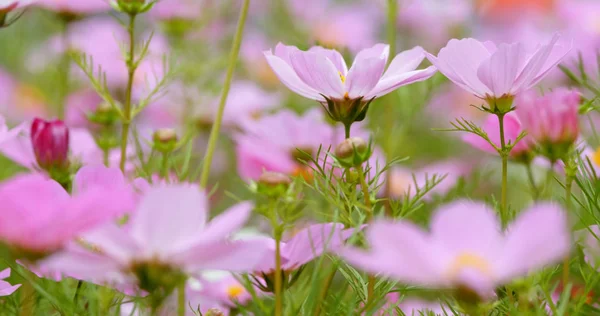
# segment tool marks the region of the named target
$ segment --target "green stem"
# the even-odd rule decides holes
[[[533,175],[531,164],[530,162],[529,162],[525,164],[526,169],[528,178],[532,192],[532,196],[534,201],[538,199],[539,197],[539,190],[535,182],[535,179]]]
[[[161,177],[169,182],[168,180],[169,176],[168,174],[169,172],[169,153],[164,151],[162,159],[161,173]]]
[[[389,56],[391,56],[389,63],[395,55],[396,47],[396,21],[398,9],[398,0],[388,0],[387,21],[387,32],[389,48]]]
[[[351,138],[350,137],[351,127],[352,123],[348,124],[344,123],[345,139]]]
[[[128,80],[125,99],[125,103],[123,111],[123,121],[121,143],[121,149],[120,168],[123,173],[125,171],[125,167],[127,155],[127,146],[130,127],[132,116],[132,90],[135,72],[136,71],[135,50],[135,22],[136,14],[129,14],[129,22],[127,30],[129,35],[129,49],[126,62],[128,70]]]
[[[567,212],[570,212],[572,207],[571,203],[572,197],[572,184],[574,180],[574,176],[571,171],[572,169],[570,164],[567,164],[567,171],[565,187],[565,203]],[[569,279],[570,267],[570,257],[568,254],[563,261],[563,266],[562,283],[565,288],[568,283]]]
[[[110,167],[110,150],[108,149],[103,149],[103,163],[106,167]]]
[[[504,118],[505,114],[503,112],[502,114],[498,114],[500,138],[501,151],[500,155],[502,160],[502,171],[501,194],[501,212],[500,216],[504,225],[508,221],[507,207],[507,191],[508,159],[509,153],[506,146],[504,126]]]
[[[34,306],[35,292],[33,287],[29,281],[25,281],[21,287],[20,292],[21,299],[20,304],[21,307],[19,313],[20,316],[34,316]]]
[[[320,314],[321,310],[322,303],[324,302],[330,287],[337,271],[337,263],[332,269],[327,277],[325,281],[325,283],[321,291],[319,296],[319,300],[316,302],[317,306],[315,310],[314,316],[318,316]]]
[[[366,223],[371,222],[373,215],[372,204],[370,198],[369,188],[366,180],[366,176],[361,166],[356,167],[361,187],[364,198],[365,205],[367,212]],[[373,301],[375,281],[376,282],[375,278],[372,274],[368,275],[367,300],[366,304],[367,306]]]
[[[554,177],[554,170],[556,162],[554,161],[552,161],[548,170],[547,171],[545,182],[544,191],[544,196],[549,196],[550,188],[551,188],[552,180]]]
[[[275,316],[281,316],[283,312],[282,295],[282,282],[281,259],[281,235],[280,231],[277,227],[275,230],[275,241],[276,245],[275,258],[275,278],[274,282],[275,288]]]
[[[239,53],[240,47],[242,40],[244,27],[249,7],[249,0],[244,0],[232,46],[229,58],[229,64],[217,114],[211,130],[208,145],[203,163],[201,178],[200,183],[201,187],[205,188],[208,182],[210,168],[217,142],[223,117],[224,110],[226,103]]]
[[[186,312],[186,299],[185,295],[186,281],[183,281],[178,287],[178,293],[177,298],[178,304],[177,315],[180,316],[185,316]]]

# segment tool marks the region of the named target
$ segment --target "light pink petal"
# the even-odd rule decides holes
[[[481,82],[477,76],[477,71],[480,65],[492,55],[484,44],[472,38],[458,40],[454,39],[449,41],[446,47],[442,48],[436,58],[428,54],[428,57],[432,63],[436,67],[453,82],[482,98],[491,94],[491,90]]]
[[[210,244],[201,245],[178,255],[173,256],[172,260],[183,264],[192,270],[203,269],[212,269],[225,270],[233,272],[247,272],[252,271],[263,258],[267,250],[264,242],[257,240],[248,240],[246,241],[237,241],[229,243],[222,242]]]
[[[184,185],[157,186],[147,191],[139,203],[136,213],[131,220],[131,234],[147,253],[145,255],[167,255],[173,251],[177,251],[199,233],[205,225],[207,214],[207,203],[205,195],[197,186]]]
[[[127,264],[140,250],[137,243],[128,233],[123,227],[120,227],[113,223],[109,223],[83,234],[82,238],[85,242],[102,251],[102,253],[112,258],[117,262],[123,264]]]
[[[311,52],[315,52],[327,57],[334,65],[339,72],[344,76],[348,73],[348,69],[343,57],[339,52],[333,49],[327,49],[320,46],[314,46],[307,51]]]
[[[381,78],[386,64],[386,60],[382,58],[371,58],[362,60],[360,63],[355,63],[350,70],[346,79],[345,85],[350,99],[358,98],[366,95],[375,87]]]
[[[63,275],[83,280],[92,281],[109,281],[111,274],[118,274],[121,268],[118,263],[109,257],[94,253],[77,246],[70,246],[67,250],[59,252],[43,260],[39,265],[46,271],[58,272]]]
[[[503,251],[499,253],[499,279],[506,281],[515,277],[523,275],[531,271],[556,262],[567,255],[571,248],[571,236],[565,212],[557,204],[544,203],[533,206],[520,215],[514,223],[509,226]]]
[[[306,52],[298,51],[291,54],[291,62],[294,70],[300,79],[315,90],[324,95],[331,98],[339,99],[343,98],[345,91],[339,72],[331,61],[323,56],[313,52]]]
[[[320,102],[324,102],[325,100],[319,93],[319,92],[308,85],[301,80],[298,76],[292,67],[282,59],[266,51],[265,56],[268,63],[282,83],[288,87],[291,90],[298,94],[307,98],[316,100]]]
[[[370,91],[365,97],[365,99],[370,99],[374,97],[382,96],[398,88],[409,84],[426,80],[433,76],[437,71],[436,67],[431,66],[425,69],[412,71],[404,73],[400,75],[394,76],[390,76],[384,79],[380,80],[373,90]]]
[[[343,225],[339,224],[330,223],[326,224],[319,224],[313,225],[299,232],[290,240],[286,243],[282,250],[282,255],[288,259],[288,265],[297,267],[306,263],[321,255],[326,251],[334,251],[343,245],[344,241],[342,235]]]
[[[250,216],[254,206],[251,202],[243,202],[238,204],[237,204],[226,210],[221,214],[210,221],[200,235],[199,240],[204,243],[207,242],[215,242],[227,238],[229,235],[238,230],[245,224]]]
[[[501,244],[502,240],[501,228],[499,220],[495,211],[484,204],[465,200],[461,200],[441,207],[433,216],[430,223],[432,237],[442,248],[447,249],[449,253],[458,254],[466,252],[486,255],[496,253]]]
[[[9,277],[10,277],[11,273],[11,269],[9,268],[7,268],[1,271],[0,272],[0,279],[5,279]]]
[[[367,237],[371,250],[367,253],[358,250],[346,249],[341,252],[342,256],[351,263],[365,270],[390,276],[399,281],[424,285],[436,285],[443,281],[441,277],[442,268],[436,260],[437,247],[429,242],[429,237],[420,229],[413,224],[402,222],[397,223],[378,221],[369,226],[367,230]]]
[[[525,50],[522,43],[516,43],[514,44],[501,44],[491,57],[483,62],[478,69],[477,73],[478,77],[492,92],[493,96],[499,97],[510,93],[517,76],[525,61]]]
[[[373,58],[384,59],[386,63],[389,56],[389,45],[385,44],[378,43],[371,47],[366,49],[361,50],[355,57],[354,61],[351,68],[357,64],[362,62],[365,60]]]
[[[21,285],[20,284],[14,285],[14,286],[7,282],[3,281],[0,280],[0,296],[6,296],[10,295],[16,291]]]
[[[387,77],[396,76],[400,75],[406,72],[413,71],[419,66],[425,57],[425,52],[421,46],[417,46],[409,50],[404,51],[396,55],[383,75],[383,79],[386,79]]]
[[[5,139],[0,145],[0,152],[5,156],[11,160],[27,168],[33,169],[37,163],[31,142],[31,141],[27,133],[27,135],[18,134],[17,136]]]
[[[76,194],[84,191],[89,188],[95,187],[110,188],[118,188],[116,189],[124,188],[126,185],[125,179],[119,168],[108,168],[102,165],[89,166],[84,166],[78,171],[73,180],[73,193]]]
[[[512,93],[516,94],[531,87],[541,80],[544,75],[553,67],[560,62],[560,61],[568,51],[559,48],[558,53],[553,56],[553,60],[549,61],[549,59],[559,38],[558,34],[556,34],[549,43],[540,47],[529,59],[517,78],[513,89]]]

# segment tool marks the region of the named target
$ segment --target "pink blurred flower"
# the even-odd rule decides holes
[[[579,125],[578,114],[581,97],[579,92],[563,88],[559,88],[545,94],[544,96],[538,97],[534,91],[522,94],[515,100],[516,111],[525,129],[531,137],[531,140],[544,144],[544,143],[555,144],[567,143],[571,144],[576,141],[579,135]]]
[[[412,198],[416,192],[415,182],[420,189],[424,187],[428,178],[430,181],[435,174],[439,177],[445,176],[445,178],[428,193],[424,198],[429,199],[434,195],[445,195],[456,185],[460,177],[464,176],[471,170],[467,164],[456,161],[446,161],[425,166],[414,171],[409,169],[397,166],[392,167],[388,172],[391,172],[389,193],[391,198],[400,199],[407,195]],[[387,190],[384,188],[380,193]]]
[[[36,118],[31,125],[31,141],[37,163],[40,167],[46,170],[54,168],[63,169],[68,167],[69,137],[69,130],[65,124],[61,120],[47,121],[42,119]]]
[[[281,248],[282,270],[287,271],[295,270],[326,252],[334,252],[343,246],[344,242],[354,234],[355,229],[344,229],[344,225],[337,223],[328,223],[326,224],[315,224],[296,233],[291,239],[286,242],[281,242]],[[259,263],[254,267],[254,271],[266,274],[272,273],[275,269],[275,240],[269,238],[265,238],[260,241],[267,245],[268,250],[264,255]]]
[[[9,128],[6,124],[5,118],[1,115],[0,116],[0,146],[4,141],[11,140],[19,135],[22,131],[27,129],[27,124],[21,124],[11,129],[9,129]]]
[[[101,97],[94,91],[85,89],[71,94],[67,97],[66,104],[66,108],[65,121],[68,126],[81,128],[90,126],[88,119],[88,115],[93,113],[103,101]]]
[[[12,285],[6,281],[2,280],[10,277],[11,272],[10,268],[8,268],[1,271],[0,272],[0,296],[6,296],[10,295],[14,292],[21,286],[20,284],[14,285]]]
[[[241,228],[251,214],[252,204],[247,202],[237,204],[207,223],[209,211],[205,194],[196,185],[162,185],[151,188],[145,192],[126,226],[120,227],[112,222],[86,234],[82,239],[100,252],[78,251],[68,251],[54,256],[44,265],[66,272],[77,272],[80,277],[88,277],[110,283],[115,281],[113,277],[118,276],[136,284],[135,279],[139,269],[152,269],[156,267],[167,267],[173,271],[194,272],[204,269],[219,269],[238,272],[250,271],[261,260],[266,249],[261,243],[250,241],[230,241],[228,236]]]
[[[50,10],[62,13],[81,14],[92,14],[109,11],[111,8],[108,1],[98,0],[36,0],[37,5],[45,8]]]
[[[582,239],[582,244],[586,262],[595,269],[600,269],[600,229],[598,225],[594,225],[589,227],[578,232],[579,237]]]
[[[124,214],[131,206],[131,197],[128,192],[100,186],[91,186],[84,189],[75,189],[76,193],[71,197],[57,182],[50,180],[39,174],[19,175],[0,186],[0,202],[3,206],[1,214],[0,229],[0,239],[18,252],[22,252],[26,255],[44,255],[59,250],[67,243],[84,232]]]
[[[202,289],[199,294],[206,298],[214,301],[219,304],[233,308],[238,304],[244,305],[252,300],[252,296],[244,286],[232,274],[228,273],[225,275],[217,278],[205,276],[206,277],[201,278],[202,285]],[[263,294],[257,287],[255,290],[258,295]]]
[[[423,314],[428,316],[428,312],[432,312],[435,315],[445,315],[442,305],[439,301],[433,302],[426,301],[418,299],[405,298],[400,301],[401,298],[399,292],[393,292],[386,295],[385,299],[387,303],[381,308],[379,312],[375,314],[380,316],[389,315],[394,315],[397,307],[406,315],[411,316],[415,316]]]
[[[307,51],[302,51],[295,47],[280,44],[276,46],[274,51],[265,51],[265,56],[271,67],[282,82],[291,90],[303,96],[324,103],[326,99],[335,100],[353,100],[361,98],[367,100],[385,95],[401,86],[428,79],[436,72],[435,66],[420,70],[415,70],[425,57],[423,49],[419,47],[398,54],[392,61],[388,69],[384,72],[388,59],[389,49],[387,45],[379,44],[361,51],[357,55],[349,71],[342,56],[339,52],[318,46],[313,47]]]
[[[556,44],[559,38],[556,34],[548,44],[539,46],[535,51],[527,51],[523,43],[503,44],[497,46],[490,42],[480,42],[471,38],[458,40],[453,39],[448,42],[447,46],[441,49],[437,57],[427,52],[428,59],[447,77],[456,84],[480,98],[492,103],[496,99],[506,97],[510,98],[534,86],[551,70],[555,67],[570,50],[570,47]]]
[[[448,85],[437,90],[427,106],[427,113],[433,117],[438,122],[442,124],[448,124],[448,118],[463,118],[478,123],[485,117],[487,116],[486,113],[470,105],[478,106],[482,104],[482,100],[462,89],[456,85]]]
[[[177,19],[188,20],[193,20],[197,19],[201,16],[203,7],[202,1],[196,0],[161,0],[155,4],[148,14],[152,17],[161,20],[173,20]]]
[[[296,159],[302,155],[298,149],[315,156],[321,145],[323,154],[331,144],[333,135],[333,128],[324,121],[322,112],[315,108],[301,117],[289,110],[283,110],[274,115],[266,116],[254,121],[246,121],[242,126],[243,133],[235,135],[238,171],[241,177],[245,179],[258,179],[264,170],[290,174],[303,175],[307,167]]]
[[[515,112],[509,112],[504,117],[504,130],[506,143],[513,143],[523,131],[519,118]],[[487,135],[489,139],[493,142],[495,146],[499,148],[501,147],[501,143],[498,117],[491,113],[486,119],[483,125],[482,129]],[[493,154],[497,154],[496,149],[491,146],[486,140],[477,135],[470,133],[465,133],[462,138],[465,142],[478,149]],[[532,151],[529,139],[531,137],[527,135],[517,143],[510,153],[512,158],[524,158],[526,154]]]
[[[510,281],[556,261],[567,255],[571,246],[569,228],[565,214],[558,206],[551,204],[539,204],[522,213],[509,227],[506,232],[502,232],[497,216],[494,210],[481,203],[466,201],[458,201],[441,208],[434,214],[428,232],[406,221],[396,222],[381,220],[371,224],[367,232],[367,238],[371,247],[369,251],[349,248],[342,251],[342,255],[351,263],[372,273],[381,273],[399,281],[434,288],[467,288],[484,298],[489,297],[495,287]]]

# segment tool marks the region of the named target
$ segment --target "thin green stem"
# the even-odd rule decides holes
[[[208,144],[203,163],[200,185],[204,189],[208,183],[210,168],[220,131],[224,110],[231,84],[237,61],[242,40],[245,23],[249,7],[249,0],[244,0],[232,46],[229,58],[229,64],[217,114],[211,130]]]
[[[186,312],[186,299],[185,295],[186,281],[183,281],[178,287],[178,293],[177,298],[178,304],[177,315],[180,316],[185,316]]]
[[[125,99],[125,103],[123,111],[123,118],[121,144],[120,168],[123,173],[125,171],[125,167],[127,155],[127,146],[130,127],[132,116],[132,88],[136,69],[135,54],[135,22],[136,14],[129,14],[129,22],[127,30],[129,35],[129,49],[126,62],[128,70],[128,80]]]
[[[567,170],[565,188],[565,205],[568,213],[570,212],[572,207],[571,203],[572,199],[572,186],[574,179],[575,175],[571,172],[572,168],[571,164],[567,163]],[[563,287],[567,285],[569,280],[570,266],[570,257],[568,254],[563,261],[563,270],[562,279]]]
[[[525,164],[527,175],[530,185],[532,193],[532,196],[534,201],[538,199],[539,197],[539,190],[536,184],[534,176],[532,171],[532,167],[530,162],[529,162]]]
[[[388,0],[387,17],[387,31],[386,31],[388,39],[389,49],[389,56],[395,56],[396,46],[396,23],[398,8],[398,0]],[[390,58],[390,61],[394,58]]]
[[[164,152],[163,154],[162,161],[161,169],[161,173],[160,173],[162,178],[168,181],[169,175],[169,161],[170,156],[168,152]]]
[[[19,316],[34,316],[34,301],[35,291],[33,287],[29,281],[25,281],[21,287],[20,292],[21,298],[20,303],[20,307]]]
[[[551,188],[552,180],[554,177],[554,170],[556,163],[557,162],[552,161],[548,170],[547,170],[544,188],[544,193],[543,195],[547,197],[549,196],[550,188]]]
[[[108,149],[103,149],[103,163],[106,167],[110,167],[110,150]]]
[[[509,153],[506,146],[504,126],[504,118],[505,114],[498,114],[500,139],[501,150],[500,154],[502,162],[502,170],[501,193],[501,212],[500,216],[504,225],[508,221],[507,207],[507,187],[508,165],[508,159]]]
[[[281,316],[283,312],[282,295],[282,282],[281,259],[281,234],[279,229],[275,227],[275,241],[276,245],[275,258],[275,278],[274,282],[275,288],[275,316]]]
[[[61,38],[64,51],[63,51],[60,62],[59,84],[58,88],[59,92],[57,103],[57,117],[62,120],[65,115],[66,100],[69,92],[69,84],[71,64],[71,60],[69,54],[70,46],[70,42],[69,38],[68,29],[69,22],[64,19],[62,27],[62,33]]]
[[[357,170],[360,183],[362,191],[364,198],[365,205],[367,212],[366,222],[371,222],[373,215],[372,202],[371,204],[369,189],[368,185],[366,181],[366,176],[363,170],[361,165],[355,168]],[[371,274],[368,275],[367,297],[367,301],[366,305],[368,306],[371,301],[372,303],[374,296],[374,287],[376,282],[375,277]]]
[[[318,316],[321,312],[321,307],[323,302],[324,302],[330,287],[337,271],[337,264],[334,264],[325,281],[325,283],[320,293],[319,298],[317,302],[317,306],[314,313],[314,316]]]
[[[345,139],[346,139],[350,138],[351,124],[352,123],[348,124],[344,123]]]

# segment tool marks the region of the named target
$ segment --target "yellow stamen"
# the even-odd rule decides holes
[[[338,71],[338,73],[343,84],[344,82],[345,84],[346,78],[347,77],[343,75],[342,72]]]
[[[455,258],[453,262],[448,270],[447,274],[450,278],[454,278],[458,276],[462,269],[469,268],[475,269],[488,276],[492,276],[492,269],[490,263],[484,258],[476,254],[470,253],[463,253]]]
[[[227,292],[228,297],[232,299],[237,298],[245,292],[245,288],[242,286],[238,284],[236,284],[228,287],[226,292]]]
[[[600,166],[600,148],[599,146],[593,154],[591,158],[592,162],[597,166]]]

